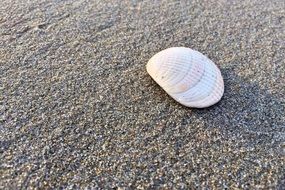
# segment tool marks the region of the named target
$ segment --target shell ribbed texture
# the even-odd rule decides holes
[[[212,61],[198,51],[183,47],[173,47],[162,51],[154,55],[147,64],[147,71],[154,80],[173,98],[180,103],[186,106],[200,108],[208,107],[218,102],[222,97],[224,90],[224,85],[220,70],[218,68]]]

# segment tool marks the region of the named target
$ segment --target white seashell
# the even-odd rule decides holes
[[[219,68],[209,59],[198,51],[183,47],[172,47],[155,54],[149,61],[146,67],[149,74],[170,96],[183,105],[190,107],[201,108],[208,107],[218,102],[224,94],[224,83]]]

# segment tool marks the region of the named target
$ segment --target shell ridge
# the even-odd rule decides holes
[[[197,93],[196,89],[200,87],[197,86],[201,86],[199,85],[203,86],[207,85],[207,81],[209,77],[206,77],[212,73],[210,72],[206,69],[205,68],[203,74],[200,78],[195,85],[191,87],[192,88],[187,90],[187,91],[180,93],[175,93],[175,95],[180,95],[184,94],[187,95],[191,94],[196,91]],[[216,80],[216,76],[215,74],[215,78]],[[214,80],[213,84],[215,82]],[[211,64],[210,66],[212,66]]]
[[[218,79],[218,83],[217,81],[216,86],[218,86],[219,90],[216,90],[212,91],[212,92],[208,97],[211,96],[210,97],[212,98],[203,98],[202,100],[198,101],[193,101],[185,103],[185,105],[192,106],[190,107],[195,107],[195,106],[199,108],[202,107],[206,106],[210,106],[210,103],[207,103],[211,100],[216,102],[220,100],[222,97],[221,95],[223,94],[224,90],[223,86],[221,87],[219,87],[220,81],[223,84],[223,81],[221,77],[219,77]]]
[[[187,64],[191,66],[187,68],[187,70],[181,79],[182,80],[179,80],[176,84],[176,85],[182,81],[193,68],[194,70],[194,66],[190,64]],[[190,63],[193,61],[193,56],[190,57],[191,60],[190,61],[186,61]],[[169,89],[167,89],[171,91],[171,88],[173,88],[173,85],[169,86]]]
[[[182,94],[186,93],[185,92],[181,92],[183,93],[171,94],[173,98],[177,100],[178,102],[182,102],[184,99]],[[202,77],[201,77],[193,87],[192,89],[199,84],[199,83],[202,79]],[[204,69],[203,75],[201,76],[204,76],[205,71]],[[181,95],[182,96],[177,96],[177,95]]]
[[[204,84],[209,87],[208,91],[205,91],[201,90],[199,96],[200,97],[195,97],[193,94],[193,97],[186,100],[186,102],[190,102],[199,101],[206,98],[210,96],[212,92],[214,92],[217,85],[218,77],[219,77],[218,72],[214,66],[216,66],[210,63],[214,70],[215,68],[216,72],[215,79],[212,79],[213,82],[210,84],[212,84],[210,87],[207,81],[208,80],[210,79],[208,78],[209,79],[205,79],[205,83]],[[196,92],[198,92],[197,90]]]
[[[186,91],[195,86],[195,84],[199,82],[199,78],[201,78],[202,77],[205,70],[205,64],[202,62],[196,60],[198,59],[195,59],[195,56],[192,56],[191,62],[193,63],[193,67],[188,71],[186,76],[181,80],[177,83],[177,88],[172,89],[172,91],[171,92],[176,94],[185,92]],[[183,86],[184,87],[182,91],[180,87],[181,86]],[[199,72],[202,71],[204,72]]]
[[[174,85],[181,80],[186,76],[187,76],[187,73],[193,66],[190,64],[184,64],[184,65],[182,64],[183,65],[178,65],[177,68],[177,70],[176,70],[179,75],[180,71],[184,70],[185,69],[185,65],[188,65],[187,66],[187,71],[186,70],[183,74],[183,77],[179,77],[182,79],[179,80],[177,79],[175,80],[178,80],[178,81],[174,83],[174,81],[172,81],[172,83],[166,86],[169,88],[170,88]],[[190,62],[186,60],[186,59],[182,61],[184,62],[182,63]],[[173,67],[174,64],[172,63],[175,61],[171,62],[172,67]],[[166,83],[170,81],[170,79],[165,81]],[[173,79],[175,79],[175,78],[174,76]],[[174,68],[170,68],[172,69]]]
[[[156,82],[163,88],[166,93],[181,104],[186,106],[199,108],[208,107],[218,102],[222,98],[224,91],[224,82],[219,67],[211,60],[206,56],[199,52],[186,47],[174,47],[163,50],[152,57],[149,61],[147,67],[148,72],[154,80]]]

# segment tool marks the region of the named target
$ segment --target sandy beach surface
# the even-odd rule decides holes
[[[0,0],[0,189],[182,189],[285,189],[285,0],[217,0],[195,0],[191,1],[159,0],[134,1],[106,0]],[[225,84],[225,94],[218,104],[206,109],[193,109],[182,106],[169,97],[151,78],[146,71],[145,66],[150,57],[159,51],[174,46],[185,46],[200,51],[216,63],[221,70]]]

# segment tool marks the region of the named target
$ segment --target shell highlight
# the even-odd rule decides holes
[[[198,108],[204,108],[215,104],[222,98],[224,91],[224,82],[219,68],[208,58],[199,52],[186,47],[172,47],[155,54],[148,62],[146,68],[149,74],[169,95],[184,106]]]

